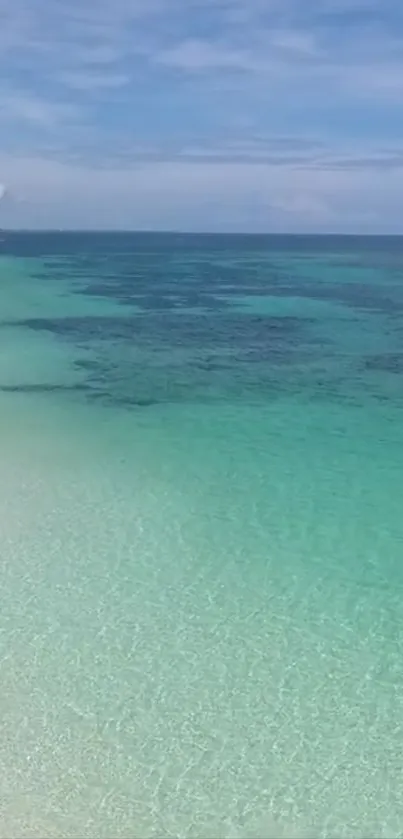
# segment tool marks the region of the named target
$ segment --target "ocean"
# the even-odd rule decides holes
[[[306,237],[104,233],[5,233],[0,244],[0,528],[0,838],[86,839],[292,839],[393,839],[403,832],[403,238]]]

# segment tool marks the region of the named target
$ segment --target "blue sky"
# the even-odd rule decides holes
[[[399,0],[0,0],[0,180],[10,191],[0,206],[0,226],[272,231],[403,232],[403,3]]]

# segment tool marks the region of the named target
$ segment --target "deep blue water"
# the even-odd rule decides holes
[[[31,277],[45,284],[71,284],[82,297],[103,298],[120,306],[120,311],[66,315],[13,318],[13,325],[36,331],[47,331],[76,346],[76,366],[87,374],[76,386],[88,396],[134,406],[202,398],[273,398],[276,393],[304,391],[316,399],[320,394],[349,400],[399,398],[399,390],[382,381],[382,374],[399,376],[402,371],[403,239],[398,237],[294,236],[249,236],[106,233],[8,233],[1,252],[6,256],[39,262],[31,266]],[[355,330],[356,346],[351,346]]]

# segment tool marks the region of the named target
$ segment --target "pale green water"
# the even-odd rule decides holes
[[[403,246],[385,244],[384,251],[359,242],[323,252],[318,242],[280,254],[278,242],[171,242],[167,240],[14,238],[1,264],[0,442],[3,477],[0,504],[2,528],[0,750],[0,837],[139,837],[397,837],[403,835],[403,568],[403,447],[401,353],[403,294],[398,281]]]

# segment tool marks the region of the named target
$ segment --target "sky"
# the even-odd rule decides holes
[[[1,227],[186,230],[195,231],[403,233],[403,3],[399,0],[0,0],[0,180],[9,192],[0,205]]]

